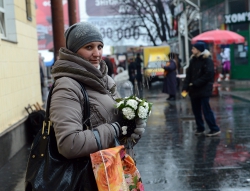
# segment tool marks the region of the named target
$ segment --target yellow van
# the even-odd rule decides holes
[[[147,84],[148,83],[150,87],[151,85],[151,83],[157,81],[162,81],[164,78],[164,70],[162,67],[162,65],[166,65],[167,61],[169,60],[168,55],[170,52],[170,46],[157,46],[155,47],[144,47],[143,51],[144,69],[144,78]]]

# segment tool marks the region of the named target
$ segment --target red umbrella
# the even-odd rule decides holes
[[[245,38],[242,36],[234,32],[226,30],[222,30],[216,29],[218,30],[213,30],[202,33],[198,35],[192,39],[192,44],[196,43],[198,41],[203,41],[208,43],[221,44],[231,44],[236,43],[236,44],[240,43],[244,43],[245,42]]]

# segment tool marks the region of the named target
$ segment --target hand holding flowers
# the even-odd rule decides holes
[[[143,99],[143,100],[135,96],[129,96],[131,97],[126,97],[123,99],[117,99],[116,102],[117,102],[116,107],[117,108],[121,110],[123,114],[123,117],[129,120],[133,120],[134,118],[147,119],[151,112],[152,104]]]
[[[146,123],[145,122],[150,115],[151,113],[152,103],[150,103],[143,99],[139,99],[138,97],[134,96],[129,96],[131,97],[126,97],[123,99],[118,99],[116,100],[117,102],[115,106],[117,108],[122,112],[125,123],[122,126],[122,132],[123,136],[129,137],[130,136],[133,138],[138,139],[140,136],[145,130]]]

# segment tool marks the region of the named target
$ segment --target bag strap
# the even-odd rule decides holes
[[[90,109],[89,98],[86,90],[83,84],[79,82],[76,80],[81,86],[81,91],[83,95],[84,99],[84,110],[83,121],[83,125],[85,126],[84,130],[89,129],[90,125]]]
[[[84,120],[83,126],[83,130],[85,130],[89,128],[90,126],[90,109],[89,98],[86,90],[82,83],[81,83],[74,79],[76,81],[81,85],[81,91],[83,95],[84,99],[84,105],[83,122]],[[48,95],[46,107],[45,119],[43,123],[43,127],[42,134],[47,133],[48,136],[50,132],[50,130],[51,122],[49,116],[50,114],[49,109],[50,109],[52,93],[55,85],[55,81],[52,85]]]
[[[94,128],[93,133],[95,137],[98,148],[98,150],[102,150],[102,145],[101,144],[100,137],[99,133],[97,129],[95,129]]]
[[[93,133],[95,137],[98,148],[98,150],[102,150],[102,148],[101,144],[99,131],[96,129],[95,130],[94,128]],[[120,146],[120,143],[116,135],[114,138],[114,144],[115,148],[116,146]]]

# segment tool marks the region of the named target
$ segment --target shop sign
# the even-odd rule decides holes
[[[237,13],[225,15],[224,14],[225,18],[225,24],[231,24],[243,22],[250,22],[250,12],[246,12],[242,13]]]
[[[153,44],[147,34],[147,30],[143,27],[140,26],[142,21],[140,17],[137,16],[137,13],[133,7],[132,9],[129,5],[130,0],[86,0],[84,1],[79,1],[80,5],[81,21],[86,21],[91,23],[97,27],[100,31],[103,37],[104,43],[105,45],[114,46],[148,46]],[[152,32],[153,36],[157,36],[157,30],[150,20],[144,19],[147,26]],[[171,27],[170,35],[174,36],[177,32],[177,28]],[[140,5],[140,3],[147,3],[146,0],[140,1],[133,1],[139,4],[138,6],[146,7],[145,5]],[[166,12],[170,12],[168,4],[164,3],[164,8]],[[156,44],[161,44],[160,37],[156,39]],[[146,6],[154,11],[157,9],[152,5],[152,7]],[[169,25],[171,25],[170,21],[170,17],[168,17]],[[145,14],[143,13],[144,16],[151,17]],[[123,13],[129,13],[128,15]],[[177,25],[177,23],[174,24]]]
[[[91,17],[87,18],[87,22],[91,23],[97,27],[101,33],[103,37],[104,43],[105,45],[116,46],[130,46],[134,45],[139,46],[145,46],[152,45],[152,44],[148,36],[146,35],[147,33],[146,29],[142,27],[127,27],[127,26],[131,26],[130,20],[136,23],[134,24],[138,26],[140,26],[139,25],[141,21],[140,19],[134,19],[132,20],[131,17],[121,16],[117,16],[115,17],[111,16],[107,16],[102,18],[100,17]],[[152,29],[152,30],[155,35],[156,31],[156,30],[152,24],[148,21],[146,21],[147,26]],[[157,44],[161,43],[160,39],[156,40]]]

